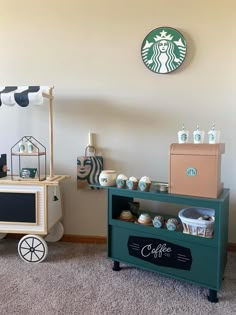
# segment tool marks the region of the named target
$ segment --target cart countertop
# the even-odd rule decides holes
[[[31,185],[50,186],[55,186],[59,184],[59,182],[64,181],[62,180],[70,179],[70,176],[66,175],[54,175],[52,178],[48,177],[44,180],[32,179],[33,178],[28,179],[24,179],[17,176],[12,179],[11,176],[8,176],[0,178],[0,185]]]

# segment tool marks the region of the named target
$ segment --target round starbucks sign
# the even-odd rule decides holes
[[[186,54],[186,42],[183,36],[177,30],[170,27],[160,27],[153,30],[144,38],[141,49],[141,53],[143,61],[147,68],[153,72],[162,74],[169,73],[177,69],[183,62],[185,58]]]

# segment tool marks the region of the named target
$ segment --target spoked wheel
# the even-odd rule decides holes
[[[20,257],[26,262],[33,263],[37,263],[41,262],[47,257],[48,251],[48,247],[45,241],[42,237],[34,235],[25,235],[25,236],[21,238],[18,244],[18,252]]]
[[[54,225],[54,227],[50,230],[48,235],[45,238],[46,241],[49,242],[55,242],[59,241],[62,237],[64,233],[64,228],[61,222],[58,222],[58,223]]]
[[[0,233],[0,240],[5,238],[7,235],[6,233]]]

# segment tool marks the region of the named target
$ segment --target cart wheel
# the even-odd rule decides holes
[[[7,235],[6,233],[0,233],[0,240],[5,238]]]
[[[61,222],[58,222],[49,232],[49,233],[44,239],[48,242],[55,242],[59,241],[62,237],[64,233],[64,228]]]
[[[23,237],[19,240],[18,247],[18,252],[20,257],[26,262],[33,263],[37,263],[41,262],[47,257],[48,251],[48,247],[45,241],[42,237],[34,235],[27,235]]]

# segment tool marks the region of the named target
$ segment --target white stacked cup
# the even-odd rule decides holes
[[[208,133],[208,140],[209,144],[215,144],[220,142],[220,130],[215,130],[215,123],[214,125],[213,123],[212,128]]]
[[[199,125],[197,125],[197,131],[196,129],[193,133],[193,139],[195,144],[199,144],[204,143],[204,138],[205,132],[203,130],[199,130]]]
[[[189,131],[186,131],[184,125],[182,125],[182,131],[181,129],[178,133],[178,143],[183,144],[183,143],[187,143],[189,140]]]

